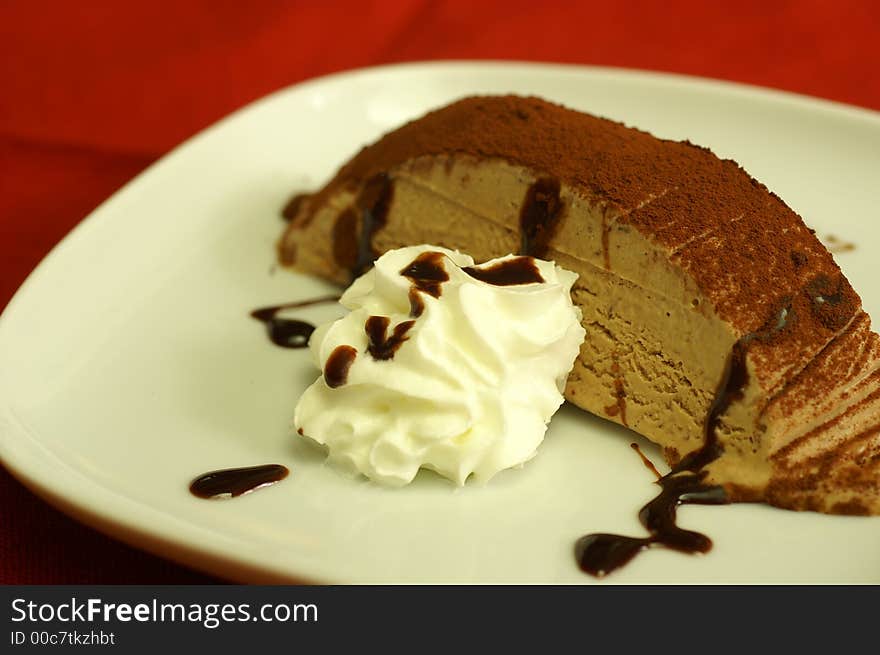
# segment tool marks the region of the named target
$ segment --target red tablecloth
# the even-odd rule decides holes
[[[7,0],[0,5],[0,47],[3,70],[0,111],[0,307],[4,307],[22,281],[52,246],[96,205],[172,146],[242,105],[280,87],[342,69],[410,60],[445,59],[516,59],[605,65],[668,71],[747,82],[880,109],[880,4],[871,0],[742,0],[728,3],[699,1],[614,2],[367,0],[351,2],[230,2],[218,0],[191,2],[56,2]],[[30,493],[0,468],[0,583],[196,583],[216,580],[127,547],[65,517]]]

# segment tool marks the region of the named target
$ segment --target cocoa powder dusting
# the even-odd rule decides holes
[[[790,208],[731,160],[720,160],[709,150],[690,143],[664,140],[617,122],[582,113],[533,97],[493,96],[467,98],[432,112],[393,131],[349,161],[310,204],[313,209],[339,188],[359,186],[366,180],[414,157],[468,155],[484,159],[495,158],[522,165],[582,192],[588,200],[603,205],[617,220],[633,224],[650,238],[675,251],[697,235],[697,242],[725,244],[723,250],[685,248],[681,263],[690,269],[696,280],[711,291],[723,287],[732,274],[753,264],[759,243],[770,249],[765,254],[775,268],[730,300],[729,307],[750,305],[755,291],[774,278],[788,288],[799,284],[789,252],[799,252],[824,270],[836,268],[826,250]],[[753,307],[751,325],[736,326],[746,332],[759,326],[769,307]],[[744,236],[761,236],[748,254],[726,245],[732,237],[737,245],[749,243]]]
[[[843,275],[839,274],[833,279],[824,274],[820,274],[810,280],[804,288],[811,309],[819,323],[830,331],[837,332],[847,324],[858,308],[856,304],[857,298],[848,281]]]
[[[424,155],[452,155],[465,154],[483,158],[498,158],[543,172],[574,187],[584,186],[620,207],[635,206],[643,197],[643,189],[661,191],[674,176],[676,162],[657,167],[656,161],[665,144],[644,132],[631,129],[620,123],[582,113],[534,97],[494,96],[467,98],[436,110],[387,134],[378,142],[366,147],[343,167],[320,195],[325,195],[353,181],[359,183],[377,173],[387,171],[406,160]]]
[[[607,227],[637,230],[684,269],[717,314],[741,335],[756,331],[782,297],[806,298],[805,287],[816,274],[836,281],[841,273],[830,254],[797,214],[735,162],[716,157],[710,150],[687,142],[666,141],[622,124],[579,112],[533,97],[487,96],[467,98],[434,111],[395,130],[365,149],[341,168],[333,180],[308,202],[308,210],[315,211],[340,188],[360,188],[366,181],[411,159],[443,156],[446,163],[459,156],[502,160],[528,169],[540,179],[556,180],[605,214],[604,248],[605,266],[609,267]],[[774,349],[755,348],[757,376],[795,366],[822,348],[848,311],[851,316],[861,306],[857,295],[847,289],[847,298],[829,319],[827,307],[816,313],[797,299],[794,306],[798,318],[789,331],[788,345]]]
[[[870,329],[870,317],[861,310],[840,335],[809,362],[810,363],[788,382],[785,392],[774,399],[773,404],[782,416],[789,416],[808,403],[814,402],[815,398],[814,389],[832,389],[856,375],[868,366],[874,353],[880,349],[880,337]],[[854,358],[854,351],[859,353]]]
[[[795,268],[798,269],[804,266],[808,263],[808,257],[803,253],[796,251],[790,252],[790,257]]]

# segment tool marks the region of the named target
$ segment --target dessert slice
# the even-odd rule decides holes
[[[317,194],[297,197],[284,212],[291,221],[278,247],[282,264],[345,284],[386,250],[427,242],[467,252],[479,262],[514,252],[549,259],[579,275],[571,297],[581,307],[586,337],[564,393],[573,404],[633,429],[660,445],[671,466],[698,472],[705,484],[722,485],[731,501],[763,501],[786,508],[853,514],[880,514],[880,344],[857,295],[826,250],[795,212],[734,163],[690,143],[660,140],[646,133],[537,99],[508,96],[466,98],[405,125],[357,153]]]

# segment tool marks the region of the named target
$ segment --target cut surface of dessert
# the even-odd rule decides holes
[[[346,285],[384,251],[427,242],[468,253],[479,262],[512,253],[546,258],[579,275],[571,296],[582,312],[586,337],[564,393],[572,404],[628,427],[660,445],[673,468],[699,459],[706,483],[723,486],[731,501],[764,501],[785,508],[851,514],[880,514],[880,343],[859,298],[826,249],[793,210],[735,163],[690,143],[658,139],[648,133],[535,98],[490,96],[465,98],[408,123],[358,152],[319,192],[295,198],[284,211],[290,222],[278,246],[283,265]]]

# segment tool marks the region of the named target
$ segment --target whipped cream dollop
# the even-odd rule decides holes
[[[339,320],[318,327],[310,339],[311,356],[323,375],[304,392],[296,407],[294,422],[299,433],[327,446],[330,461],[390,486],[409,483],[421,467],[431,469],[461,485],[472,474],[477,481],[486,481],[502,470],[531,460],[544,437],[549,420],[563,402],[562,391],[585,334],[580,324],[581,312],[571,301],[570,288],[578,276],[551,263],[529,257],[507,256],[476,266],[470,256],[436,246],[422,245],[390,251],[379,258],[371,270],[355,280],[339,300],[351,312]]]

